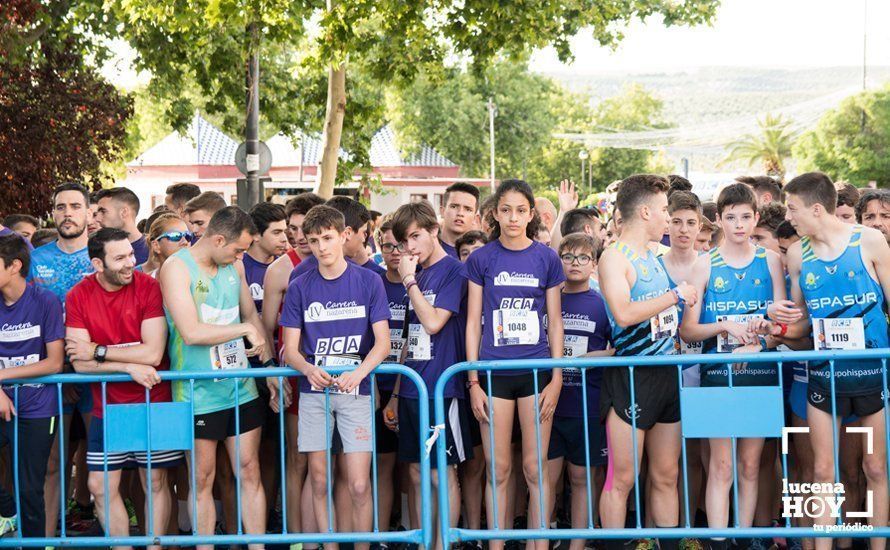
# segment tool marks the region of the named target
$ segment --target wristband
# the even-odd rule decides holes
[[[683,297],[677,289],[677,287],[675,287],[671,289],[671,291],[675,296],[677,300],[677,305],[683,304],[685,303],[685,299]]]
[[[417,284],[416,280],[412,280],[405,284],[406,293],[409,292],[412,287],[417,286]]]
[[[415,277],[415,274],[409,274],[403,277],[402,278],[402,283],[405,284],[406,279]]]
[[[391,399],[397,399],[399,398],[399,394],[395,393],[394,392],[391,396]]]
[[[468,380],[466,383],[467,388],[471,388],[473,386],[477,386],[479,385],[479,381],[477,380]]]
[[[777,325],[780,329],[779,337],[784,337],[786,334],[788,330],[788,325],[786,324],[781,323],[777,323]]]
[[[278,367],[278,365],[274,358],[270,358],[262,364],[262,368],[267,368]]]
[[[758,339],[760,339],[761,347],[761,351],[768,351],[769,349],[766,338],[762,336]]]

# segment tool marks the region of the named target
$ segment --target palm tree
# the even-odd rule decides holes
[[[791,148],[797,132],[791,128],[792,121],[784,118],[780,115],[767,114],[763,119],[758,121],[758,126],[761,131],[757,134],[746,134],[741,138],[727,145],[727,155],[720,164],[741,160],[747,161],[750,166],[760,161],[767,175],[783,177],[785,173],[784,160],[791,156]]]

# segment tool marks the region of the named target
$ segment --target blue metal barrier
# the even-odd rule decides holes
[[[487,375],[490,423],[487,437],[493,450],[495,421],[492,407],[491,373],[505,370],[526,369],[534,371],[566,367],[580,369],[582,388],[586,388],[586,372],[592,368],[629,367],[631,407],[637,406],[634,385],[634,369],[671,366],[677,368],[681,408],[681,435],[682,483],[686,525],[676,528],[645,528],[640,516],[641,502],[639,483],[637,438],[633,437],[635,525],[633,529],[594,529],[590,469],[590,443],[587,430],[587,391],[582,389],[584,416],[588,512],[587,527],[582,529],[545,529],[550,520],[543,512],[544,506],[541,498],[541,526],[536,529],[503,529],[498,524],[497,497],[493,498],[494,518],[492,529],[450,528],[447,514],[439,514],[439,527],[444,548],[456,541],[491,540],[562,540],[575,539],[784,537],[805,538],[890,538],[890,528],[882,527],[871,530],[824,530],[791,526],[791,519],[787,517],[782,527],[739,528],[737,490],[732,490],[735,514],[730,527],[720,529],[694,528],[690,523],[686,439],[703,438],[730,438],[733,443],[733,489],[738,487],[737,459],[734,444],[739,437],[782,437],[784,433],[784,405],[781,385],[783,364],[817,360],[830,362],[832,413],[837,411],[834,378],[835,360],[881,360],[884,387],[887,388],[887,361],[890,357],[890,348],[856,351],[820,351],[737,354],[678,355],[563,359],[506,360],[466,362],[451,366],[440,377],[433,392],[435,423],[440,426],[445,422],[444,391],[449,380],[463,372],[477,370],[481,379]],[[754,387],[733,387],[731,367],[728,387],[682,387],[682,369],[684,365],[745,363],[766,363],[778,363],[778,386]],[[439,468],[439,510],[447,510],[449,498],[446,468]],[[539,472],[543,472],[539,430],[540,418],[537,381],[535,376],[535,418]],[[838,447],[839,434],[836,429],[833,435],[834,449],[835,483],[840,481]],[[883,391],[885,428],[890,435],[890,408],[888,404],[888,391]],[[446,457],[445,441],[440,437],[436,450],[438,462],[444,465]],[[494,495],[494,457],[492,452],[489,467],[489,481]],[[782,455],[783,478],[788,479],[787,456]],[[630,420],[636,434],[636,415]]]
[[[338,543],[399,543],[428,545],[432,539],[432,521],[428,510],[421,514],[419,529],[390,532],[379,530],[377,494],[377,462],[374,426],[375,394],[371,391],[371,409],[373,532],[334,532],[332,517],[333,482],[331,471],[331,445],[327,449],[327,489],[329,528],[325,533],[289,533],[287,526],[287,490],[285,470],[284,418],[285,410],[283,393],[279,392],[279,463],[281,468],[282,528],[281,533],[247,534],[242,531],[240,437],[236,437],[237,466],[235,476],[237,519],[237,535],[198,535],[197,530],[197,503],[194,460],[189,460],[189,477],[191,489],[190,513],[192,533],[188,535],[157,535],[153,519],[151,452],[182,449],[194,454],[194,393],[196,380],[276,378],[281,388],[289,377],[302,376],[298,371],[288,368],[253,368],[204,372],[182,372],[160,371],[163,381],[188,381],[190,402],[149,403],[149,390],[145,390],[145,404],[108,405],[106,398],[107,383],[133,381],[125,374],[103,375],[63,374],[34,379],[5,381],[4,386],[14,385],[14,405],[18,407],[18,385],[40,383],[57,386],[60,412],[62,408],[62,387],[67,384],[101,383],[103,407],[103,433],[106,452],[147,452],[146,534],[138,536],[67,536],[65,524],[65,475],[61,476],[60,520],[61,530],[58,537],[22,537],[20,521],[16,536],[0,538],[0,547],[93,546],[176,546],[249,544]],[[430,502],[430,460],[424,448],[430,432],[428,391],[419,374],[403,365],[383,363],[369,375],[373,389],[376,374],[398,374],[415,385],[418,391],[420,432],[419,437],[422,503]],[[14,453],[19,449],[17,416],[13,418],[12,468],[16,509],[21,511],[18,461]],[[108,454],[104,458],[105,525],[109,525],[108,486]],[[65,439],[60,435],[60,473],[65,471]],[[240,436],[238,390],[234,403],[236,424]],[[349,371],[352,367],[333,367],[325,369],[334,375]],[[330,393],[326,390],[326,424],[330,409]],[[61,414],[58,433],[65,434]],[[303,490],[311,490],[307,482]]]

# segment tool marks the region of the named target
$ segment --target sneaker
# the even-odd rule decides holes
[[[638,539],[634,547],[637,550],[656,550],[656,544],[654,539]]]
[[[704,550],[704,546],[701,540],[695,539],[686,538],[681,540],[680,547],[686,550]]]
[[[2,537],[9,533],[15,533],[17,526],[17,516],[7,517],[0,516],[0,537]]]
[[[773,542],[771,539],[767,539],[760,537],[756,537],[751,539],[747,550],[770,550],[773,546]]]

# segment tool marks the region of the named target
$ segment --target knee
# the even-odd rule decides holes
[[[259,463],[257,459],[250,459],[242,463],[240,473],[241,483],[248,485],[255,485],[260,483],[260,477],[261,479]]]
[[[350,494],[354,500],[363,502],[370,498],[370,479],[363,477],[362,477],[349,480],[349,486]]]
[[[523,460],[523,472],[526,482],[529,486],[536,485],[541,477],[541,472],[538,467],[537,457]],[[541,467],[545,468],[546,461],[542,461]]]
[[[569,467],[568,472],[570,485],[573,490],[580,490],[586,492],[587,488],[587,475],[584,468]],[[594,481],[592,471],[591,473],[591,485]]]
[[[502,462],[496,462],[494,469],[495,473],[495,478],[496,484],[500,486],[508,484],[512,476],[512,465],[509,460]]]
[[[708,479],[727,486],[732,483],[732,479],[733,475],[731,462],[724,460],[712,460],[709,466]]]
[[[157,495],[165,494],[169,492],[169,482],[167,474],[165,470],[153,470],[151,474],[151,489],[152,494]],[[146,470],[146,481],[148,481],[148,473]]]
[[[885,458],[876,458],[879,456],[873,454],[865,456],[862,465],[863,470],[866,477],[869,481],[879,481],[884,482],[887,478],[887,468]]]
[[[57,454],[51,454],[47,462],[46,475],[48,479],[59,475],[59,462]]]
[[[612,475],[612,490],[616,491],[620,494],[627,494],[634,488],[634,473],[632,465],[628,464],[629,468],[614,468]]]
[[[100,471],[99,473],[91,472],[88,476],[87,485],[90,492],[94,497],[96,503],[100,505],[104,503],[103,499],[105,494],[104,476]]]
[[[833,461],[824,457],[817,457],[814,463],[813,470],[813,476],[815,481],[820,482],[833,482],[835,473],[834,470],[834,465]]]
[[[760,459],[756,460],[741,460],[739,463],[739,476],[746,481],[754,481],[758,480],[760,468]]]
[[[679,467],[676,461],[670,464],[660,464],[655,467],[650,469],[650,476],[653,489],[657,490],[676,489],[679,471]]]

